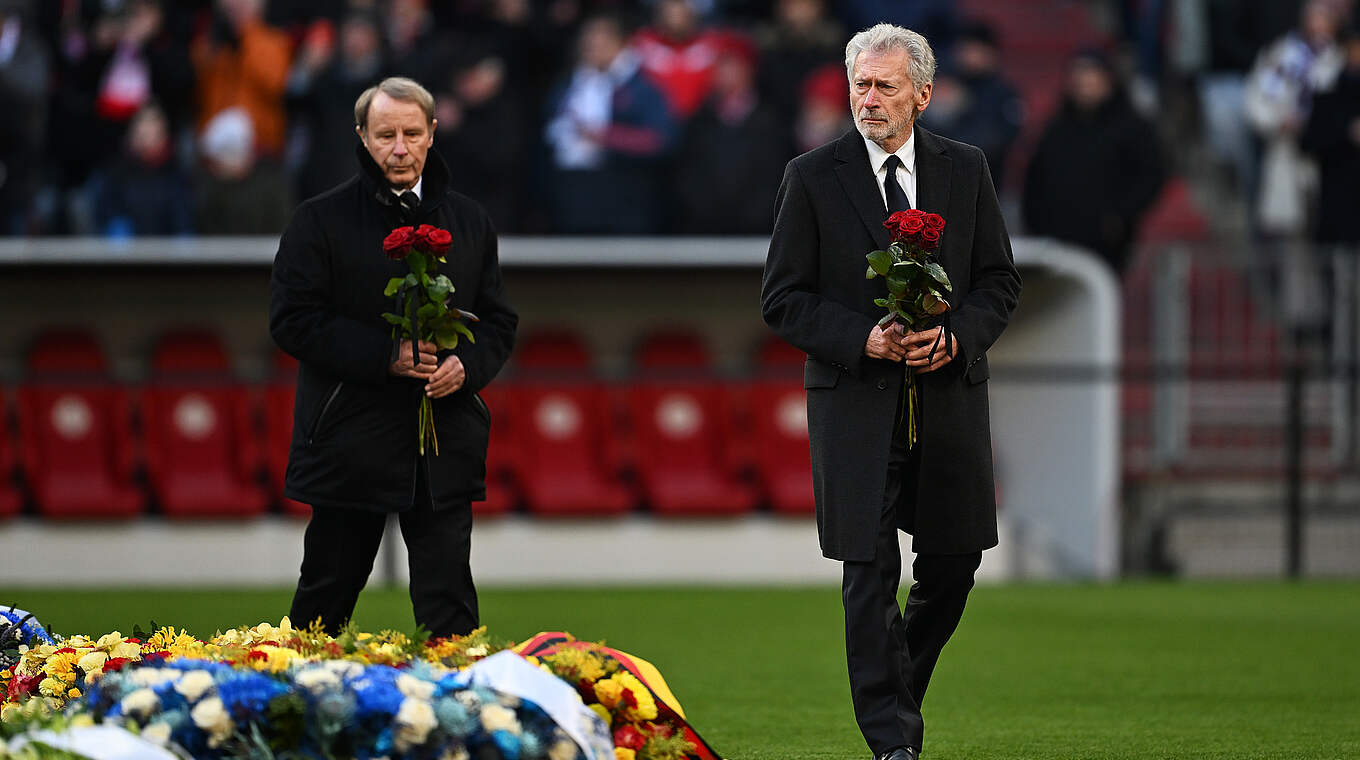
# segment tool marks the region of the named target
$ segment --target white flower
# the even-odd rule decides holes
[[[479,657],[487,655],[488,651],[487,647],[484,645],[477,645],[479,646],[470,647],[465,650],[465,655],[472,657]]]
[[[329,669],[314,667],[309,667],[298,672],[294,677],[294,681],[297,686],[317,695],[324,691],[339,688],[341,684],[338,676]]]
[[[211,674],[203,670],[193,670],[184,674],[176,683],[174,688],[190,702],[197,702],[207,690],[213,687],[214,681]]]
[[[149,688],[140,688],[126,695],[121,701],[120,705],[123,713],[142,718],[146,717],[160,707],[160,698]]]
[[[483,726],[488,733],[498,730],[504,730],[517,736],[520,732],[520,725],[513,711],[498,704],[488,704],[483,707],[480,714]]]
[[[141,731],[141,737],[157,745],[163,747],[168,744],[171,733],[171,728],[168,724],[161,722],[153,722]]]
[[[426,700],[407,698],[403,702],[395,718],[396,728],[393,738],[395,746],[401,753],[426,741],[430,732],[437,724],[437,719],[431,706]]]
[[[438,760],[470,760],[470,756],[464,747],[458,745],[458,747],[445,750],[444,754]]]
[[[560,739],[553,744],[549,750],[548,755],[549,760],[573,760],[577,756],[578,750],[577,745],[569,739]]]
[[[137,686],[150,687],[158,686],[176,678],[178,673],[172,670],[164,669],[141,668],[133,671],[128,675],[128,680]]]
[[[214,696],[201,701],[191,710],[190,715],[196,726],[205,730],[209,735],[209,746],[215,748],[219,746],[232,735],[234,728],[231,718],[220,699]]]
[[[406,697],[419,699],[427,701],[431,699],[436,687],[434,683],[417,678],[408,674],[403,673],[396,678],[396,685],[401,693]]]
[[[94,651],[82,656],[77,662],[78,667],[83,671],[88,674],[100,673],[109,657],[107,653],[100,651]]]
[[[356,678],[363,675],[364,670],[363,666],[356,662],[345,660],[327,660],[322,665],[337,676],[344,679],[352,678]]]

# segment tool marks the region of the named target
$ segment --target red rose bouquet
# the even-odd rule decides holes
[[[479,321],[474,314],[447,305],[455,286],[446,275],[438,274],[438,264],[447,262],[445,256],[451,246],[452,238],[450,231],[430,225],[415,227],[398,227],[383,240],[383,249],[388,258],[406,262],[411,272],[404,277],[391,277],[384,290],[384,295],[395,299],[396,310],[381,315],[393,328],[394,354],[409,343],[414,365],[418,363],[416,341],[433,342],[441,349],[454,349],[462,336],[475,343],[475,338],[467,323]],[[435,434],[431,399],[421,393],[419,413],[418,438],[421,455],[429,442],[437,456],[438,446]]]
[[[886,308],[888,312],[879,322],[880,328],[897,320],[908,331],[916,330],[928,320],[946,313],[951,308],[946,296],[952,292],[952,286],[944,269],[934,258],[946,221],[938,214],[912,209],[891,214],[883,225],[891,231],[892,243],[886,250],[876,250],[866,255],[868,262],[866,280],[881,276],[886,278],[888,297],[875,299],[875,305]],[[906,419],[909,446],[916,443],[919,401],[912,371],[908,367],[906,377],[907,391],[903,412]]]

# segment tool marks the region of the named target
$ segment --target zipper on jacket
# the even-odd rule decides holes
[[[343,385],[343,381],[338,381],[336,385],[326,399],[312,427],[307,441],[309,445],[313,443],[316,434],[320,429],[326,415],[328,411],[337,397]]]
[[[474,393],[473,395],[474,405],[479,409],[486,420],[490,424],[491,416],[489,408],[479,394]]]

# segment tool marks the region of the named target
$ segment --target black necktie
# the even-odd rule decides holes
[[[400,214],[403,220],[408,222],[412,222],[416,219],[416,214],[421,202],[420,198],[414,191],[408,190],[403,192],[398,196],[398,200],[401,210]]]
[[[897,155],[893,154],[886,159],[885,166],[884,188],[886,203],[889,214],[910,209],[911,205],[906,193],[898,182],[896,176],[897,167],[902,163]]]

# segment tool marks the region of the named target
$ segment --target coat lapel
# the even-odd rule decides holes
[[[916,137],[917,207],[921,210],[940,214],[945,217],[944,211],[948,208],[952,162],[946,153],[944,145],[932,134],[919,126],[915,126]]]
[[[859,133],[853,130],[844,135],[837,144],[834,155],[837,162],[835,173],[844,190],[878,248],[886,248],[892,240],[883,224],[887,214],[869,165],[868,152]]]

